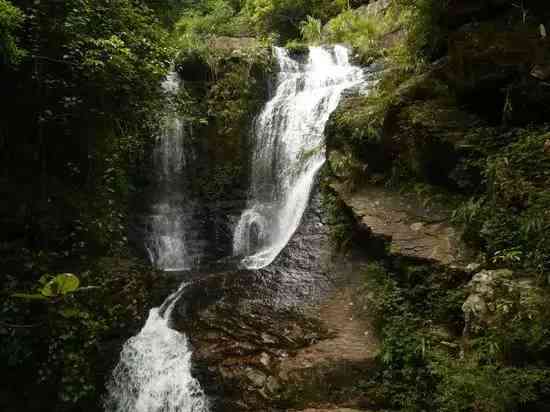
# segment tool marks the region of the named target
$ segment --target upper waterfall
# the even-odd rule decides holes
[[[343,91],[364,81],[363,71],[349,62],[349,50],[339,45],[331,47],[310,47],[307,63],[303,64],[289,56],[288,51],[282,48],[274,48],[279,68],[274,96],[265,106],[257,120],[254,137],[254,150],[252,156],[252,175],[247,208],[242,214],[234,233],[234,254],[245,256],[242,262],[246,268],[257,269],[269,265],[286,245],[298,227],[307,206],[316,175],[325,161],[324,144],[324,129],[331,113],[336,109]]]
[[[167,110],[154,151],[153,157],[157,183],[157,190],[156,197],[149,220],[149,228],[146,240],[146,247],[151,263],[158,268],[167,271],[185,270],[189,268],[185,239],[183,203],[186,199],[179,181],[184,169],[186,160],[184,151],[186,134],[185,124],[174,110],[170,101],[178,92],[180,87],[180,81],[176,72],[171,72],[161,86],[168,99]]]

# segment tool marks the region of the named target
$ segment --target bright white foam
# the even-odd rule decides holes
[[[176,292],[169,296],[161,307],[152,309],[145,325],[138,335],[131,338],[125,343],[121,353],[119,362],[108,385],[108,394],[104,403],[106,412],[208,412],[208,402],[198,382],[191,374],[191,353],[186,336],[170,328],[169,322],[172,311],[183,290],[184,284]]]
[[[349,51],[340,45],[330,48],[310,47],[307,65],[302,65],[290,57],[287,51],[281,48],[275,48],[275,55],[279,65],[276,94],[265,106],[257,121],[255,137],[255,146],[252,158],[252,180],[247,209],[243,212],[235,230],[233,245],[235,255],[245,255],[242,262],[246,268],[258,269],[269,265],[286,245],[298,227],[308,203],[317,172],[325,161],[323,131],[330,115],[336,108],[343,91],[364,81],[363,71],[349,63]],[[258,221],[262,222],[262,239],[257,239]]]
[[[159,197],[153,207],[153,213],[149,220],[149,229],[145,241],[145,246],[151,263],[157,268],[167,271],[176,271],[189,269],[187,252],[185,242],[184,212],[181,199],[174,199],[175,192],[181,194],[181,185],[179,181],[185,166],[185,143],[186,131],[184,123],[168,104],[168,108],[161,131],[154,150],[153,157],[159,191],[157,194]],[[161,86],[169,98],[177,94],[180,86],[180,81],[176,72],[171,72]]]

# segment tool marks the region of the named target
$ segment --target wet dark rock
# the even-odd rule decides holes
[[[269,268],[256,271],[234,269],[210,274],[197,273],[190,275],[189,282],[173,313],[173,327],[186,333],[193,347],[194,372],[213,403],[213,411],[267,411],[306,407],[322,398],[337,396],[326,392],[327,387],[339,388],[351,386],[373,366],[378,343],[369,325],[354,315],[352,288],[347,287],[351,270],[331,253],[328,238],[328,228],[320,211],[318,196],[314,196],[300,228],[287,247]]]
[[[547,65],[535,65],[531,72],[531,76],[539,80],[543,80],[544,81],[550,79],[550,64],[545,64]]]
[[[446,18],[451,28],[456,28],[473,19],[482,19],[493,16],[511,7],[510,1],[505,0],[450,0],[447,7]]]

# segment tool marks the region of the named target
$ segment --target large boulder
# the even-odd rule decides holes
[[[467,286],[469,295],[462,307],[465,319],[464,336],[474,336],[495,325],[512,310],[515,303],[519,304],[520,309],[524,310],[534,303],[536,296],[541,295],[541,290],[535,283],[533,278],[520,278],[509,269],[483,270],[474,276]]]

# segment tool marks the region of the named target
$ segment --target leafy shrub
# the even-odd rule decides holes
[[[0,329],[3,344],[0,350],[0,357],[11,379],[1,382],[9,391],[9,402],[16,410],[99,410],[104,386],[104,378],[113,368],[117,353],[113,346],[117,347],[141,326],[148,309],[159,300],[151,286],[158,279],[155,272],[135,261],[119,259],[104,259],[94,264],[91,270],[78,274],[83,287],[72,290],[76,285],[75,277],[62,276],[53,278],[49,284],[61,282],[66,293],[51,298],[36,300],[5,299],[0,306],[3,321],[8,321],[9,333],[4,330],[5,324]],[[20,280],[6,284],[6,292],[13,292],[22,286]],[[30,405],[46,401],[46,403],[35,409]],[[22,353],[14,348],[20,348],[27,351]]]
[[[310,16],[323,22],[334,16],[342,9],[342,5],[337,2],[325,0],[246,0],[242,13],[254,28],[256,32],[262,34],[275,33],[284,41],[299,38],[301,24]]]
[[[437,386],[437,410],[444,412],[467,412],[471,411],[490,412],[504,412],[537,410],[536,404],[546,402],[550,387],[550,373],[548,369],[533,367],[523,368],[507,367],[491,364],[483,364],[470,360],[452,360],[441,356],[434,364],[435,373],[441,380]]]
[[[355,219],[353,214],[341,200],[336,196],[331,188],[323,184],[322,189],[322,206],[328,217],[327,225],[329,225],[331,242],[336,250],[345,251],[349,250],[354,236],[355,226]]]
[[[22,26],[24,19],[23,12],[6,0],[0,0],[0,64],[16,64],[26,53],[17,44],[17,32]]]
[[[544,294],[534,294],[528,302],[519,299],[519,295],[499,290],[497,316],[483,334],[467,342],[460,337],[463,324],[461,306],[467,296],[463,288],[467,278],[428,267],[409,266],[407,263],[394,267],[393,272],[381,263],[372,263],[366,269],[364,291],[368,309],[382,342],[379,358],[380,370],[375,378],[370,381],[365,390],[387,407],[410,411],[435,410],[453,412],[480,411],[487,412],[538,411],[538,405],[546,405],[550,395],[550,370],[548,362],[550,325]]]
[[[500,141],[499,146],[487,141],[481,148],[480,158],[475,158],[484,179],[486,193],[473,198],[458,209],[455,213],[456,222],[465,224],[467,239],[483,247],[494,263],[521,267],[543,275],[550,267],[550,245],[547,234],[550,224],[550,217],[546,210],[550,200],[550,157],[545,153],[544,146],[549,137],[545,129],[519,129],[505,135],[496,136]]]
[[[312,17],[311,16],[307,16],[306,20],[301,22],[300,28],[300,32],[303,39],[307,42],[311,44],[316,44],[321,42],[322,36],[321,29],[322,31],[322,25],[320,20]]]
[[[359,54],[363,63],[368,63],[381,56],[382,50],[378,42],[381,35],[388,30],[389,25],[389,21],[382,17],[367,17],[353,10],[346,10],[328,22],[323,28],[323,38],[328,42],[348,44]]]
[[[442,55],[446,47],[446,39],[448,35],[448,23],[446,20],[446,15],[448,4],[448,0],[398,0],[392,3],[394,8],[401,11],[401,19],[400,24],[402,24],[407,34],[403,56],[406,60],[413,61],[416,59],[422,60],[427,59],[431,61]]]

